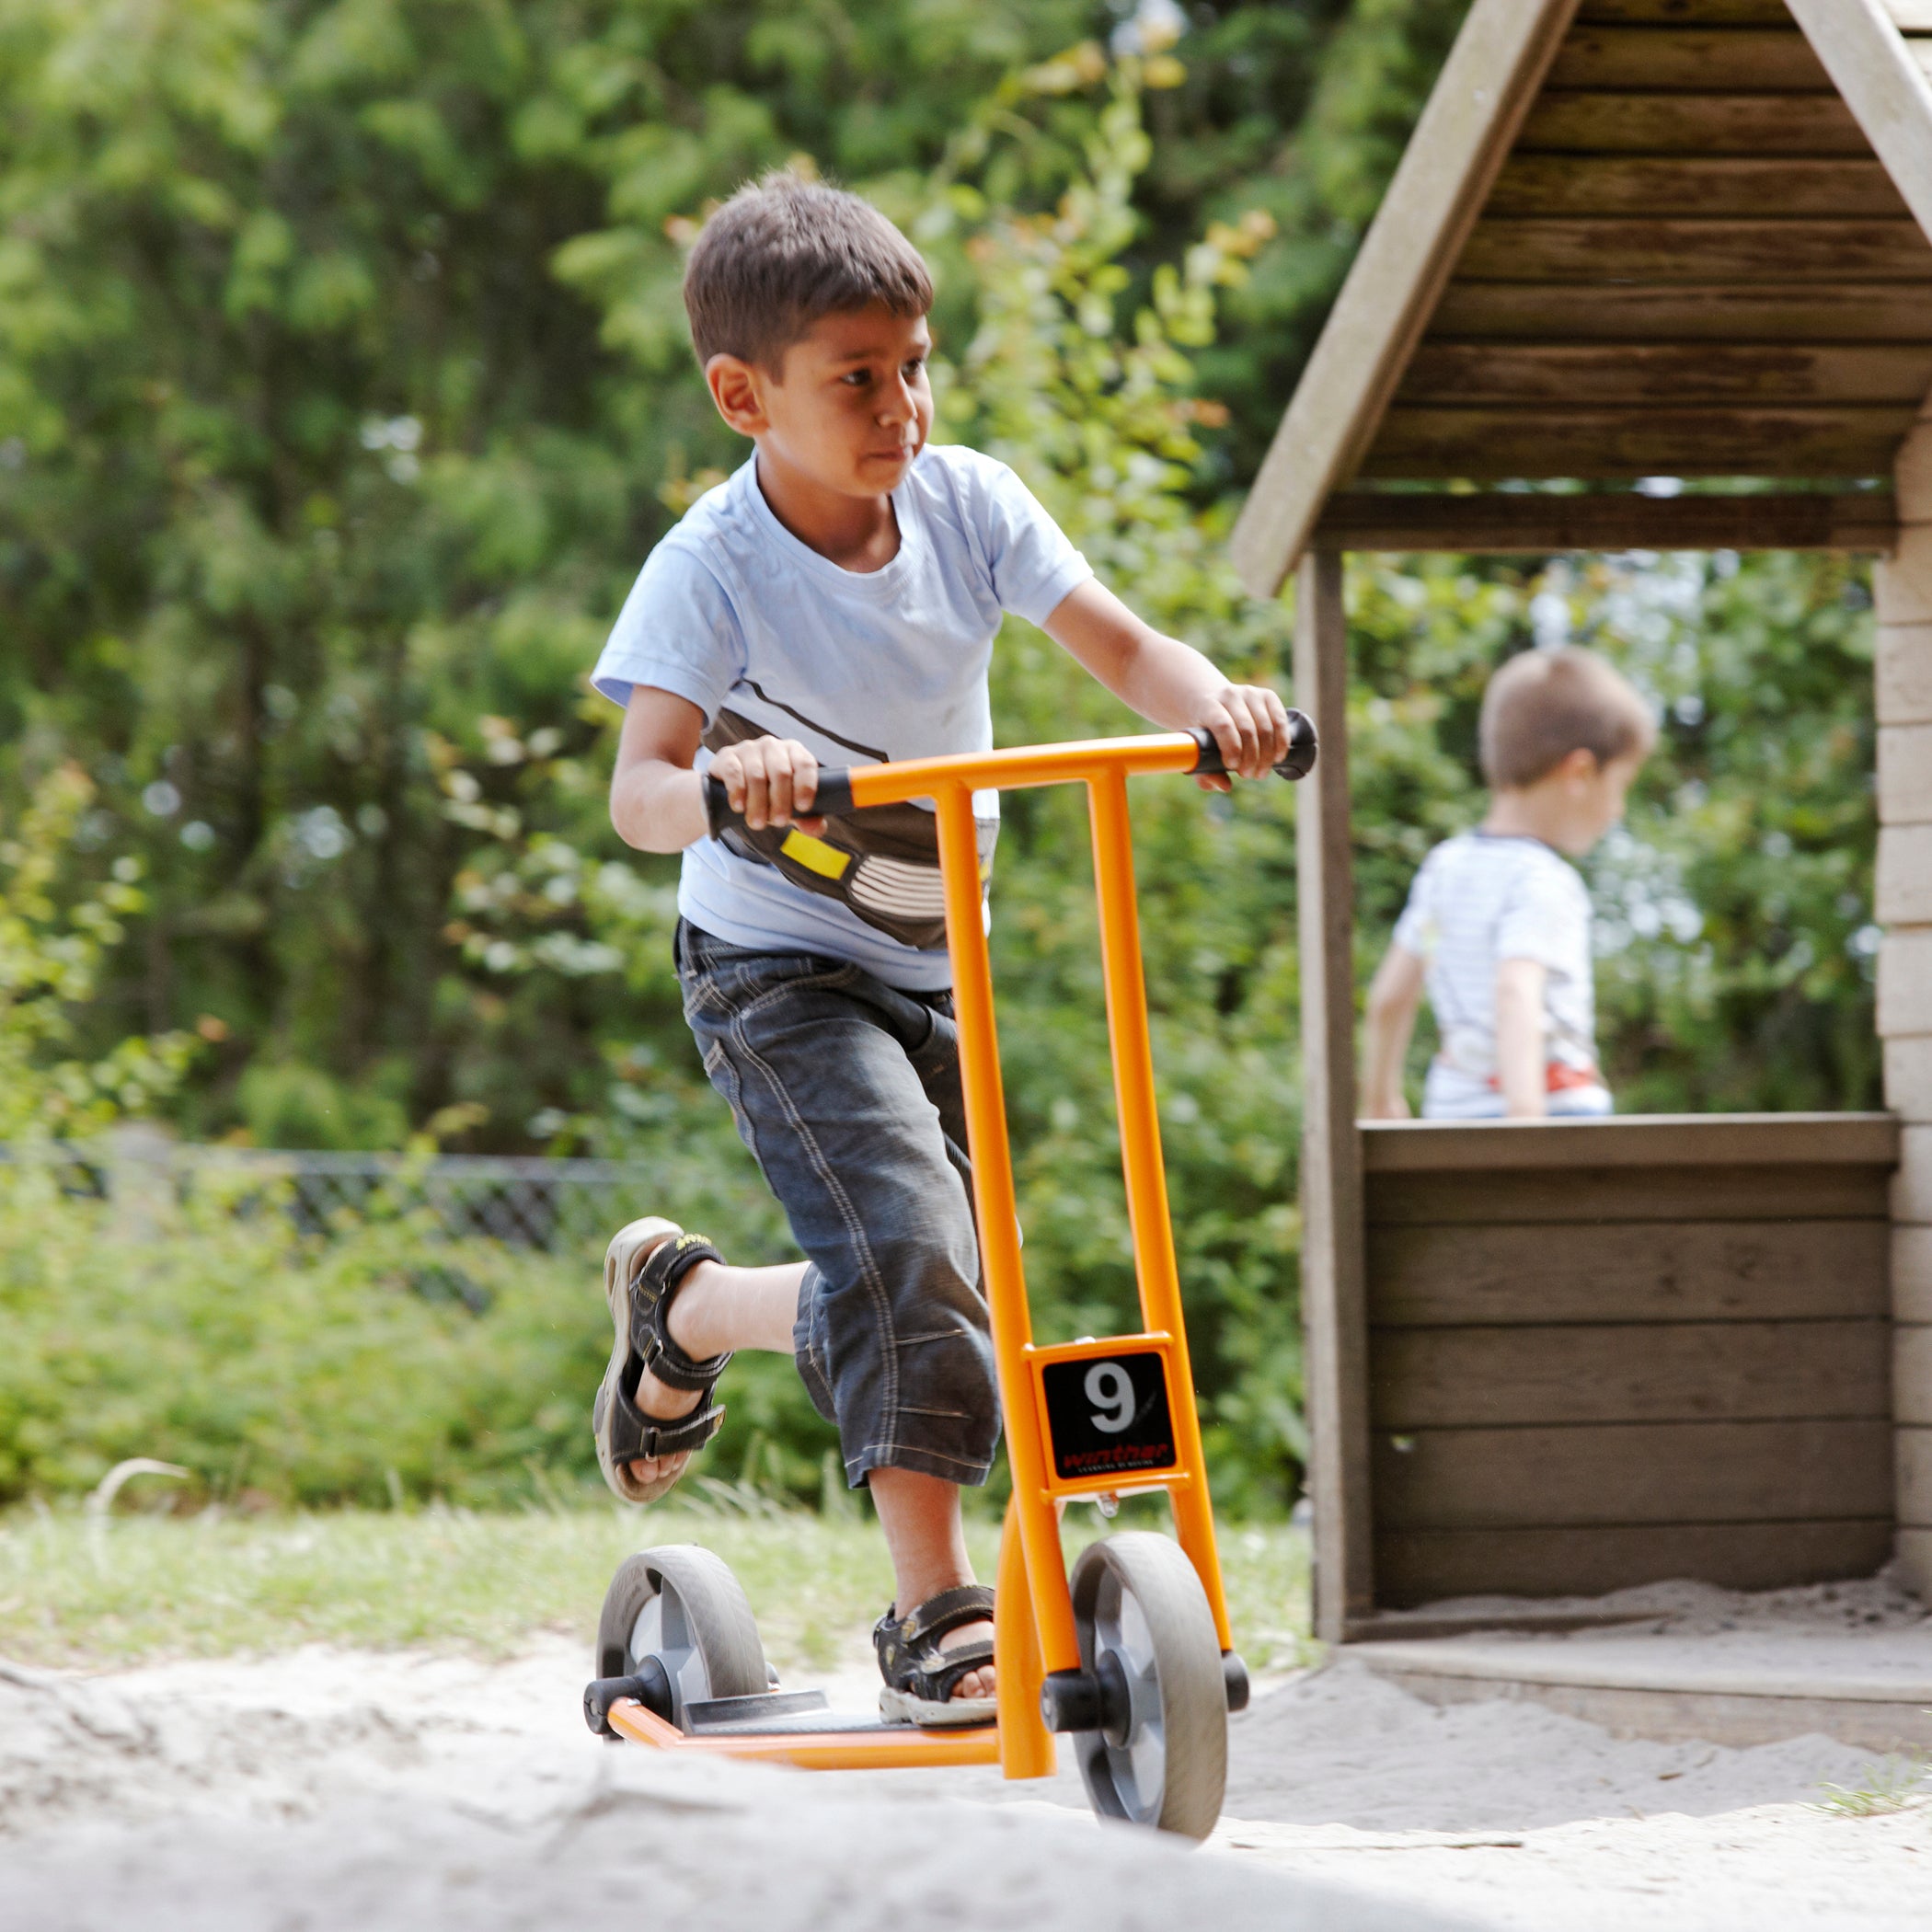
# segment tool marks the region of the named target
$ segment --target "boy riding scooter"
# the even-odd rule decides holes
[[[1211,732],[1227,771],[1259,778],[1290,753],[1288,714],[1272,690],[1232,684],[1199,652],[1150,628],[1110,593],[1010,469],[964,448],[927,446],[930,279],[915,249],[858,198],[781,174],[743,190],[710,217],[693,249],[684,285],[695,347],[719,414],[756,446],[749,462],[696,505],[648,559],[595,670],[595,686],[627,708],[610,806],[619,835],[644,851],[684,851],[676,964],[702,1061],[788,1215],[804,1263],[745,1269],[666,1218],[634,1221],[611,1242],[604,1273],[615,1342],[593,1416],[601,1469],[617,1495],[641,1504],[668,1491],[722,1420],[714,1391],[737,1348],[792,1353],[818,1409],[838,1426],[848,1482],[870,1489],[895,1570],[895,1600],[875,1629],[886,1714],[926,1725],[993,1719],[992,1592],[977,1585],[963,1545],[959,1488],[984,1480],[998,1432],[997,1399],[972,1204],[934,815],[910,801],[842,820],[836,843],[812,813],[820,765],[858,765],[990,749],[989,660],[1005,612],[1037,622],[1123,701],[1158,726]],[[720,780],[743,827],[708,837],[705,771]],[[990,876],[998,797],[976,802],[982,876]]]

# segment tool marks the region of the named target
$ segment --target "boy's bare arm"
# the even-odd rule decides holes
[[[1229,771],[1252,779],[1264,776],[1288,752],[1287,711],[1278,694],[1264,686],[1233,684],[1204,654],[1152,628],[1097,581],[1090,580],[1068,594],[1045,620],[1043,628],[1102,684],[1147,720],[1168,730],[1207,729],[1213,733]],[[1226,778],[1204,776],[1199,782],[1206,788],[1229,790]]]
[[[1496,1048],[1499,1082],[1508,1118],[1543,1118],[1547,1112],[1544,997],[1547,969],[1539,961],[1518,958],[1499,961],[1496,979]]]
[[[1364,1119],[1407,1119],[1410,1112],[1403,1090],[1404,1065],[1424,986],[1425,961],[1400,946],[1392,943],[1372,982],[1367,1000],[1362,1109]]]
[[[703,713],[689,701],[654,687],[638,684],[632,690],[622,729],[610,792],[610,820],[620,836],[635,849],[663,853],[678,852],[708,834],[700,779],[693,769],[703,730]],[[813,753],[795,741],[766,738],[728,747],[714,756],[710,770],[725,781],[733,809],[742,811],[753,830],[795,822],[814,833],[823,822],[805,814],[815,795],[818,768]]]

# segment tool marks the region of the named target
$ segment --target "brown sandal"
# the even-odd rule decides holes
[[[609,1243],[604,1268],[606,1299],[614,1321],[614,1343],[608,1365],[594,1404],[592,1419],[600,1468],[607,1484],[620,1499],[642,1505],[673,1489],[682,1472],[643,1483],[630,1474],[634,1460],[677,1455],[703,1447],[721,1425],[726,1410],[710,1400],[719,1377],[732,1357],[729,1351],[699,1363],[689,1358],[669,1335],[665,1321],[677,1287],[697,1262],[723,1258],[708,1240],[660,1218],[645,1218],[628,1225]],[[646,1369],[666,1386],[698,1393],[699,1401],[688,1415],[662,1420],[644,1416],[635,1406],[636,1392]]]
[[[934,1727],[986,1724],[997,1719],[995,1697],[956,1698],[951,1695],[963,1677],[995,1662],[995,1644],[992,1639],[979,1639],[942,1650],[937,1639],[966,1625],[992,1618],[995,1593],[983,1585],[966,1585],[943,1592],[917,1606],[902,1620],[891,1607],[873,1628],[873,1639],[885,1685],[880,1695],[880,1714],[888,1719]]]

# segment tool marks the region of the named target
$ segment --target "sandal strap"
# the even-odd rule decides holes
[[[943,1592],[917,1606],[902,1620],[891,1607],[874,1627],[873,1639],[882,1677],[889,1687],[933,1703],[947,1703],[963,1677],[995,1662],[995,1642],[987,1638],[975,1639],[949,1650],[940,1650],[937,1638],[966,1625],[986,1620],[994,1614],[995,1592],[989,1587],[972,1584]]]
[[[958,1587],[943,1592],[914,1607],[898,1625],[900,1639],[908,1649],[923,1648],[926,1642],[965,1625],[993,1616],[995,1593],[989,1587],[976,1584]]]
[[[644,1417],[620,1386],[611,1391],[612,1411],[607,1426],[612,1460],[620,1464],[640,1458],[653,1458],[703,1448],[721,1426],[727,1410],[722,1404],[702,1404],[690,1415],[670,1419]]]
[[[709,1396],[732,1357],[729,1351],[701,1362],[691,1358],[668,1333],[668,1315],[676,1291],[692,1269],[706,1259],[724,1262],[720,1252],[704,1235],[683,1233],[652,1248],[638,1271],[631,1295],[631,1343],[634,1361],[667,1387]]]
[[[913,1681],[900,1686],[932,1703],[949,1703],[958,1685],[965,1676],[995,1662],[995,1647],[992,1639],[977,1639],[939,1653],[944,1662],[935,1667],[925,1667],[913,1673]]]

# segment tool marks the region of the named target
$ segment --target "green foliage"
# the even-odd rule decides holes
[[[250,1127],[237,1083],[253,1062],[284,1059],[352,1085],[402,1062],[411,1121],[467,1106],[472,1146],[519,1147],[532,1119],[599,1110],[612,1041],[675,1031],[662,988],[615,1012],[603,986],[541,1003],[444,933],[473,829],[445,814],[443,755],[482,765],[490,809],[515,810],[520,780],[552,766],[573,808],[550,829],[590,857],[619,856],[601,821],[604,746],[581,680],[638,564],[704,473],[734,454],[688,360],[676,285],[691,216],[753,171],[793,156],[839,173],[920,227],[941,271],[940,339],[960,355],[978,329],[978,280],[948,237],[943,182],[1004,209],[1052,208],[1075,172],[1105,100],[1096,34],[1120,23],[1088,0],[868,0],[816,11],[773,0],[596,0],[453,8],[437,0],[204,0],[132,11],[115,0],[18,0],[0,26],[0,812],[57,763],[77,761],[98,786],[99,841],[144,860],[148,900],[131,947],[80,1021],[96,1053],[130,1033],[217,1018],[227,1030],[177,1110],[183,1130],[204,1136]],[[1282,264],[1308,236],[1285,233],[1261,252],[1256,330],[1209,385],[1231,411],[1192,487],[1228,476],[1219,441],[1248,450],[1285,390],[1283,316],[1317,314],[1342,266],[1322,196],[1282,195],[1306,169],[1283,145],[1316,91],[1341,0],[1228,0],[1192,8],[1180,55],[1149,45],[1151,146],[1110,270],[1144,293],[1222,212],[1232,221],[1259,198],[1314,233],[1322,265],[1281,295]],[[1409,31],[1383,0],[1374,46],[1386,51]],[[1323,155],[1360,144],[1340,121]]]
[[[1259,206],[1278,224],[1279,238],[1263,253],[1248,283],[1231,299],[1225,338],[1202,362],[1202,391],[1225,401],[1234,412],[1222,471],[1232,483],[1251,477],[1387,184],[1466,9],[1469,0],[1355,0],[1345,7],[1283,9],[1280,30],[1308,46],[1317,19],[1328,28],[1318,63],[1303,56],[1290,74],[1270,75],[1272,86],[1295,103],[1286,144],[1252,177],[1219,184],[1207,207],[1225,215]],[[1245,17],[1237,13],[1207,37],[1211,42],[1239,29]]]
[[[350,1087],[321,1070],[299,1062],[261,1061],[246,1068],[237,1084],[236,1100],[250,1138],[259,1145],[274,1148],[387,1149],[400,1145],[408,1136],[410,1123],[403,1101],[373,1087]]]
[[[1264,675],[1285,641],[1285,613],[1243,598],[1220,551],[1221,518],[1190,500],[1203,454],[1189,351],[1213,339],[1215,293],[1237,283],[1270,229],[1264,220],[1219,225],[1151,282],[1146,305],[1118,312],[1129,282],[1119,259],[1137,227],[1130,193],[1150,151],[1141,127],[1138,62],[1115,68],[1076,181],[1047,214],[992,209],[966,251],[981,282],[980,327],[944,399],[948,430],[1014,464],[1107,580],[1152,621],[1192,640],[1237,674]],[[1137,868],[1177,1245],[1215,1459],[1217,1495],[1248,1511],[1280,1503],[1303,1453],[1292,1174],[1300,1110],[1294,1040],[1287,788],[1253,786],[1228,800],[1169,780],[1139,788],[1134,798]],[[1006,799],[993,933],[1009,1111],[1018,1146],[1029,1278],[1045,1332],[1098,1332],[1134,1322],[1132,1250],[1120,1178],[1083,799],[1072,791],[1019,793]],[[1040,633],[1016,622],[1001,637],[995,691],[996,739],[1015,742],[1146,729]]]
[[[1666,729],[1627,822],[1590,868],[1597,903],[1605,1061],[1627,1110],[1841,1110],[1880,1106],[1880,1072],[1873,1011],[1877,929],[1871,923],[1876,832],[1870,596],[1862,566],[1779,555],[1673,558],[1645,572],[1605,566],[1580,616],[1582,638],[1604,641],[1661,704]]]
[[[282,1501],[385,1499],[391,1469],[408,1492],[479,1501],[528,1491],[527,1459],[565,1469],[585,1466],[587,1402],[601,1369],[584,1269],[549,1268],[477,1243],[453,1248],[398,1220],[345,1224],[331,1239],[300,1237],[280,1211],[242,1216],[207,1190],[178,1205],[161,1195],[100,1203],[62,1200],[44,1170],[28,1168],[0,1187],[0,1316],[9,1344],[0,1354],[0,1496],[87,1488],[121,1458],[155,1455],[187,1465],[217,1494],[252,1490]],[[452,1269],[490,1305],[480,1317],[445,1292]]]
[[[183,1117],[191,1132],[236,1124],[236,1080],[253,1057],[288,1058],[350,1080],[402,1054],[412,1118],[463,1101],[492,1108],[489,1143],[517,1144],[532,1114],[594,1098],[593,1013],[512,1010],[441,937],[466,841],[441,810],[435,743],[486,753],[480,719],[509,715],[554,750],[588,751],[581,678],[638,562],[671,519],[658,488],[729,447],[688,359],[677,292],[681,251],[663,224],[799,150],[858,178],[923,171],[1002,73],[1077,38],[1087,15],[1066,0],[886,0],[817,13],[766,0],[695,9],[681,0],[449,6],[437,0],[200,0],[134,9],[112,0],[19,0],[0,22],[0,787],[73,757],[94,775],[115,846],[143,854],[152,886],[140,951],[86,1022],[102,1047],[157,1014],[217,1015],[229,1029]],[[585,786],[573,836],[594,849],[598,781]]]
[[[382,1502],[392,1491],[478,1504],[526,1498],[552,1478],[570,1487],[597,1481],[588,1416],[611,1341],[594,1255],[548,1257],[439,1236],[424,1213],[399,1213],[380,1197],[361,1215],[340,1213],[327,1234],[302,1235],[272,1181],[201,1170],[182,1196],[123,1165],[110,1202],[63,1196],[59,1165],[30,1161],[0,1172],[0,1501],[87,1489],[126,1456],[157,1455],[194,1470],[200,1494],[288,1503]],[[834,1435],[812,1412],[788,1362],[752,1355],[732,1370],[728,1422],[707,1456],[707,1475],[817,1502]],[[714,1170],[700,1156],[666,1155],[664,1185],[698,1213],[718,1203]]]
[[[97,1131],[124,1112],[144,1113],[166,1099],[185,1069],[192,1042],[180,1034],[129,1038],[92,1063],[72,1055],[79,1031],[75,1016],[97,995],[108,957],[124,934],[124,922],[143,909],[138,859],[117,859],[106,879],[73,886],[63,874],[96,788],[84,771],[66,764],[42,778],[0,846],[0,1141],[76,1135]]]

